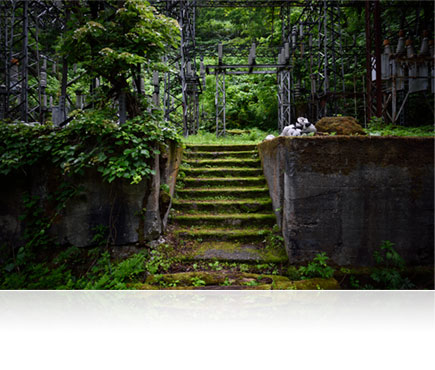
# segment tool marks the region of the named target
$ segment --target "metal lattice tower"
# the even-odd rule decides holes
[[[235,74],[276,73],[278,90],[278,126],[280,130],[294,120],[301,110],[301,102],[308,107],[303,113],[313,122],[325,115],[349,114],[349,96],[353,99],[352,114],[361,114],[363,100],[367,119],[376,114],[392,121],[403,122],[407,97],[414,92],[434,90],[433,51],[410,53],[411,47],[407,44],[404,57],[394,53],[381,53],[381,34],[391,40],[391,29],[381,22],[382,8],[397,7],[402,13],[401,28],[405,29],[408,38],[420,37],[424,29],[428,30],[428,38],[433,32],[433,6],[423,1],[416,1],[411,13],[398,2],[384,4],[371,0],[360,2],[340,0],[318,0],[150,0],[161,13],[178,20],[181,32],[181,46],[176,49],[169,49],[163,60],[169,68],[164,77],[163,107],[165,120],[182,127],[173,113],[182,109],[182,125],[184,136],[196,133],[199,127],[199,95],[205,87],[205,72],[202,62],[197,64],[196,55],[215,56],[215,46],[196,45],[195,36],[196,12],[198,8],[213,7],[244,7],[279,8],[282,22],[282,45],[278,48],[261,47],[256,51],[249,50],[249,61],[247,65],[222,65],[213,72],[216,77],[216,130],[218,135],[225,133],[225,76]],[[68,66],[66,62],[40,52],[38,39],[47,29],[64,29],[68,11],[67,3],[57,0],[2,0],[0,4],[0,117],[15,120],[45,122],[49,110],[60,126],[66,123],[66,105],[75,105],[67,95],[67,88],[73,81],[68,82]],[[343,45],[343,39],[350,40],[351,36],[343,34],[346,20],[342,8],[349,6],[365,10],[366,48],[358,49],[355,37],[353,45]],[[47,105],[47,73],[59,80],[61,87],[58,106],[52,106],[53,95]],[[246,46],[232,46],[225,46],[225,55],[242,57],[247,55]],[[153,99],[154,107],[159,105],[160,78],[153,78],[154,89]],[[346,91],[344,74],[353,74],[353,91]],[[142,93],[140,65],[134,81],[138,92]],[[292,22],[291,11],[292,7],[300,7],[302,12],[297,20]],[[405,65],[401,76],[384,68]],[[262,67],[255,62],[255,55],[265,57],[267,61]],[[367,60],[362,87],[358,87],[363,70],[361,60]],[[395,84],[390,79],[398,77],[402,81]],[[63,65],[60,77],[58,65]],[[279,54],[278,61],[270,63]],[[391,63],[395,57],[400,63]],[[80,107],[89,107],[81,102]],[[415,17],[409,16],[415,11]]]
[[[291,13],[291,8],[288,6],[282,6],[280,10],[281,14],[282,28],[282,41],[283,47],[278,57],[278,64],[286,64],[289,66],[280,68],[277,73],[278,99],[278,131],[281,132],[285,126],[292,124],[292,80],[290,60],[290,50],[292,46],[291,41],[292,43],[291,35],[292,31],[290,19]]]
[[[328,104],[322,105],[319,114],[319,118],[328,115],[330,109],[332,113],[339,113],[337,94],[345,91],[344,80],[343,54],[341,38],[342,30],[341,23],[343,19],[340,8],[333,3],[323,0],[323,8],[321,9],[323,13],[319,18],[319,52],[323,47],[323,52],[319,53],[320,57],[318,66],[319,76],[319,89],[326,99],[328,93],[335,98]]]
[[[1,1],[2,23],[1,55],[2,63],[1,77],[2,109],[4,118],[25,121],[41,121],[44,108],[41,103],[42,89],[46,87],[46,82],[41,85],[41,70],[38,45],[38,22],[34,12],[29,11],[29,7],[33,6],[32,2],[16,0]]]
[[[171,71],[165,73],[164,84],[164,96],[163,101],[165,121],[171,121],[171,113],[175,112],[181,105],[183,114],[183,134],[186,136],[196,133],[199,127],[199,95],[201,91],[200,81],[197,72],[195,42],[195,31],[196,9],[197,0],[156,0],[150,2],[158,9],[162,12],[171,17],[177,19],[180,27],[180,33],[181,39],[179,51],[172,50],[165,58],[165,62]],[[181,92],[181,102],[179,97]]]
[[[292,51],[302,58],[306,47],[308,45],[309,61],[308,69],[310,73],[310,119],[315,120],[327,115],[342,113],[337,99],[345,97],[344,72],[344,61],[346,57],[342,45],[342,30],[345,19],[340,8],[342,2],[322,0],[316,3],[306,2],[306,6],[297,23],[292,29],[291,37],[293,45]]]
[[[198,108],[199,80],[196,73],[195,32],[196,0],[179,0],[179,21],[181,32],[180,57],[180,71],[182,95],[183,107],[183,133],[186,137],[190,134],[196,133],[198,125]]]
[[[39,31],[41,27],[56,27],[61,28],[61,3],[57,1],[41,1],[5,0],[0,2],[0,57],[1,61],[0,70],[0,118],[5,118],[27,122],[45,122],[47,110],[47,97],[46,93],[47,81],[47,57],[41,54],[39,47]]]

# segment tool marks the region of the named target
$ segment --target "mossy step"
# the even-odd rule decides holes
[[[210,201],[204,200],[188,200],[174,199],[173,204],[173,208],[177,211],[185,212],[190,211],[217,212],[224,212],[228,213],[233,212],[253,212],[272,211],[272,204],[271,199],[267,198],[263,199],[229,200],[214,200]]]
[[[201,160],[197,159],[198,160],[186,160],[182,161],[189,166],[198,168],[199,167],[231,167],[246,168],[246,167],[250,168],[254,167],[255,168],[261,168],[261,161],[258,159],[205,159]]]
[[[181,229],[175,229],[174,233],[178,239],[183,240],[206,241],[234,241],[251,243],[260,243],[264,241],[266,236],[270,231],[270,229],[257,229],[253,228],[245,229],[237,229],[231,228],[227,229],[219,228],[210,229],[197,227],[199,228]]]
[[[144,283],[139,283],[131,284],[129,288],[138,289],[154,290],[161,289],[181,290],[200,289],[212,290],[221,289],[249,289],[256,290],[260,289],[287,290],[337,290],[341,288],[338,283],[334,278],[326,279],[317,278],[298,281],[291,281],[288,277],[279,275],[266,275],[238,272],[230,272],[224,270],[220,271],[193,271],[168,274],[149,275]]]
[[[233,152],[246,151],[250,151],[257,150],[257,144],[226,144],[222,145],[210,144],[199,145],[193,144],[187,144],[185,148],[193,152],[218,152],[229,151]]]
[[[219,152],[198,152],[186,151],[182,154],[188,159],[195,158],[224,158],[228,157],[235,158],[256,158],[258,157],[258,153],[255,149],[255,151],[247,151]]]
[[[190,178],[190,177],[182,180],[186,187],[195,188],[199,187],[222,186],[228,186],[232,187],[241,186],[266,186],[265,177],[238,177],[228,178],[230,177],[222,178]]]
[[[184,172],[186,176],[191,177],[247,177],[262,176],[264,171],[260,168],[235,168],[237,167],[230,168],[224,167],[216,168],[185,168],[181,167],[180,171]]]
[[[197,214],[179,215],[172,218],[176,224],[185,226],[208,225],[208,226],[215,225],[222,226],[224,225],[241,227],[244,226],[272,226],[276,223],[276,219],[274,213],[268,214],[225,214],[211,215],[206,213],[204,214]]]
[[[226,188],[190,188],[182,189],[177,191],[177,197],[186,199],[192,199],[208,197],[224,197],[228,196],[232,197],[236,197],[239,199],[255,198],[258,197],[263,198],[269,194],[267,187],[255,187],[247,188],[230,187]]]
[[[223,262],[249,262],[277,264],[289,261],[284,247],[276,248],[267,247],[261,243],[255,243],[227,241],[203,241],[201,242],[195,241],[186,245],[176,256],[178,260],[190,261],[201,260],[215,260]]]

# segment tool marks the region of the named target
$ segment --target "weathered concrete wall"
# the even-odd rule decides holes
[[[167,147],[160,147],[161,154],[155,157],[153,167],[157,174],[151,179],[132,186],[128,180],[115,180],[110,184],[102,180],[101,174],[92,168],[86,170],[84,175],[66,179],[70,184],[82,188],[80,192],[66,203],[65,209],[55,218],[49,233],[58,242],[63,245],[74,245],[80,247],[91,246],[95,233],[95,227],[102,225],[108,227],[115,245],[124,245],[156,239],[165,228],[178,170],[181,161],[182,149],[171,142]],[[20,219],[20,215],[24,214],[23,196],[27,193],[41,198],[40,204],[48,215],[54,214],[53,208],[54,204],[48,198],[65,180],[56,169],[48,164],[43,167],[33,168],[31,173],[0,176],[0,244],[15,246],[20,245],[25,225]],[[168,184],[170,190],[166,197],[166,201],[162,202],[161,184]]]
[[[296,263],[310,260],[318,253],[324,251],[338,265],[370,266],[374,264],[372,256],[375,249],[385,240],[390,240],[409,265],[433,265],[434,257],[434,138],[365,137],[331,136],[295,138],[280,137],[259,144],[259,151],[278,223],[282,231],[290,263]]]

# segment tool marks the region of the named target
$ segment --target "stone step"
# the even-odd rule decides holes
[[[188,159],[192,159],[199,158],[197,159],[216,158],[229,158],[227,157],[236,158],[249,158],[253,159],[258,158],[258,153],[255,149],[255,151],[236,151],[230,152],[226,151],[222,152],[200,152],[184,151],[183,156]]]
[[[315,290],[319,289],[326,290],[337,290],[341,288],[338,283],[334,278],[326,279],[316,278],[297,281],[291,281],[287,276],[257,274],[242,272],[223,271],[192,271],[152,275],[148,275],[144,283],[138,283],[130,284],[130,288],[137,289],[153,290],[158,289],[181,290],[193,289],[196,290],[227,290],[225,289],[238,290],[246,289],[255,290]]]
[[[260,168],[232,168],[223,167],[219,168],[187,168],[181,167],[180,171],[184,172],[187,177],[249,177],[256,177],[263,176],[263,170]]]
[[[250,168],[261,168],[261,161],[258,159],[240,159],[234,158],[236,159],[207,159],[199,160],[201,159],[184,160],[183,163],[186,167],[190,166],[196,168],[200,168],[198,167],[205,168],[216,167],[220,168],[225,167]]]
[[[179,228],[174,231],[174,233],[178,240],[190,240],[198,242],[209,241],[225,241],[251,243],[262,243],[270,232],[271,228],[264,229],[254,228],[239,229],[233,228],[215,228],[211,229],[204,227],[199,227],[195,228],[191,227],[192,228]]]
[[[187,243],[180,252],[175,256],[179,260],[185,261],[206,260],[217,260],[223,262],[256,262],[276,264],[288,262],[288,259],[284,247],[280,248],[275,248],[267,247],[262,243],[257,243],[230,241],[208,241],[198,242],[194,241],[191,243]]]
[[[186,187],[192,188],[213,187],[217,187],[226,186],[230,187],[247,186],[254,186],[258,187],[267,185],[264,177],[244,177],[246,178],[238,177],[228,177],[220,178],[222,177],[212,178],[192,178],[188,177],[182,180]]]
[[[272,203],[270,198],[257,199],[233,200],[214,200],[210,201],[204,200],[188,200],[174,199],[172,204],[174,209],[177,211],[186,212],[191,211],[210,212],[214,213],[219,212],[223,212],[228,213],[232,212],[236,213],[243,212],[250,213],[257,212],[272,211]]]
[[[237,227],[252,226],[262,226],[260,227],[272,226],[276,223],[276,219],[274,213],[264,214],[235,214],[237,213],[229,214],[218,214],[212,215],[205,213],[193,214],[177,215],[172,218],[175,224],[186,226],[194,226],[198,225],[211,226],[233,226]]]
[[[229,187],[227,188],[189,188],[177,190],[177,195],[179,198],[186,199],[211,198],[215,197],[219,198],[223,198],[228,197],[242,199],[257,198],[262,198],[266,197],[269,193],[267,187],[257,187],[245,188]]]
[[[189,144],[185,146],[189,151],[196,152],[216,152],[229,151],[233,152],[248,151],[257,151],[257,144],[233,144],[217,145],[211,144],[201,145]]]

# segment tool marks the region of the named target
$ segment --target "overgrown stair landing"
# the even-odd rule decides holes
[[[276,250],[266,246],[265,241],[275,225],[275,216],[272,210],[272,205],[259,158],[256,145],[187,145],[177,183],[178,187],[177,196],[173,203],[173,215],[172,222],[175,226],[175,233],[177,248],[183,258],[190,260],[204,260],[237,261],[272,263],[285,262],[287,258],[284,250]]]

